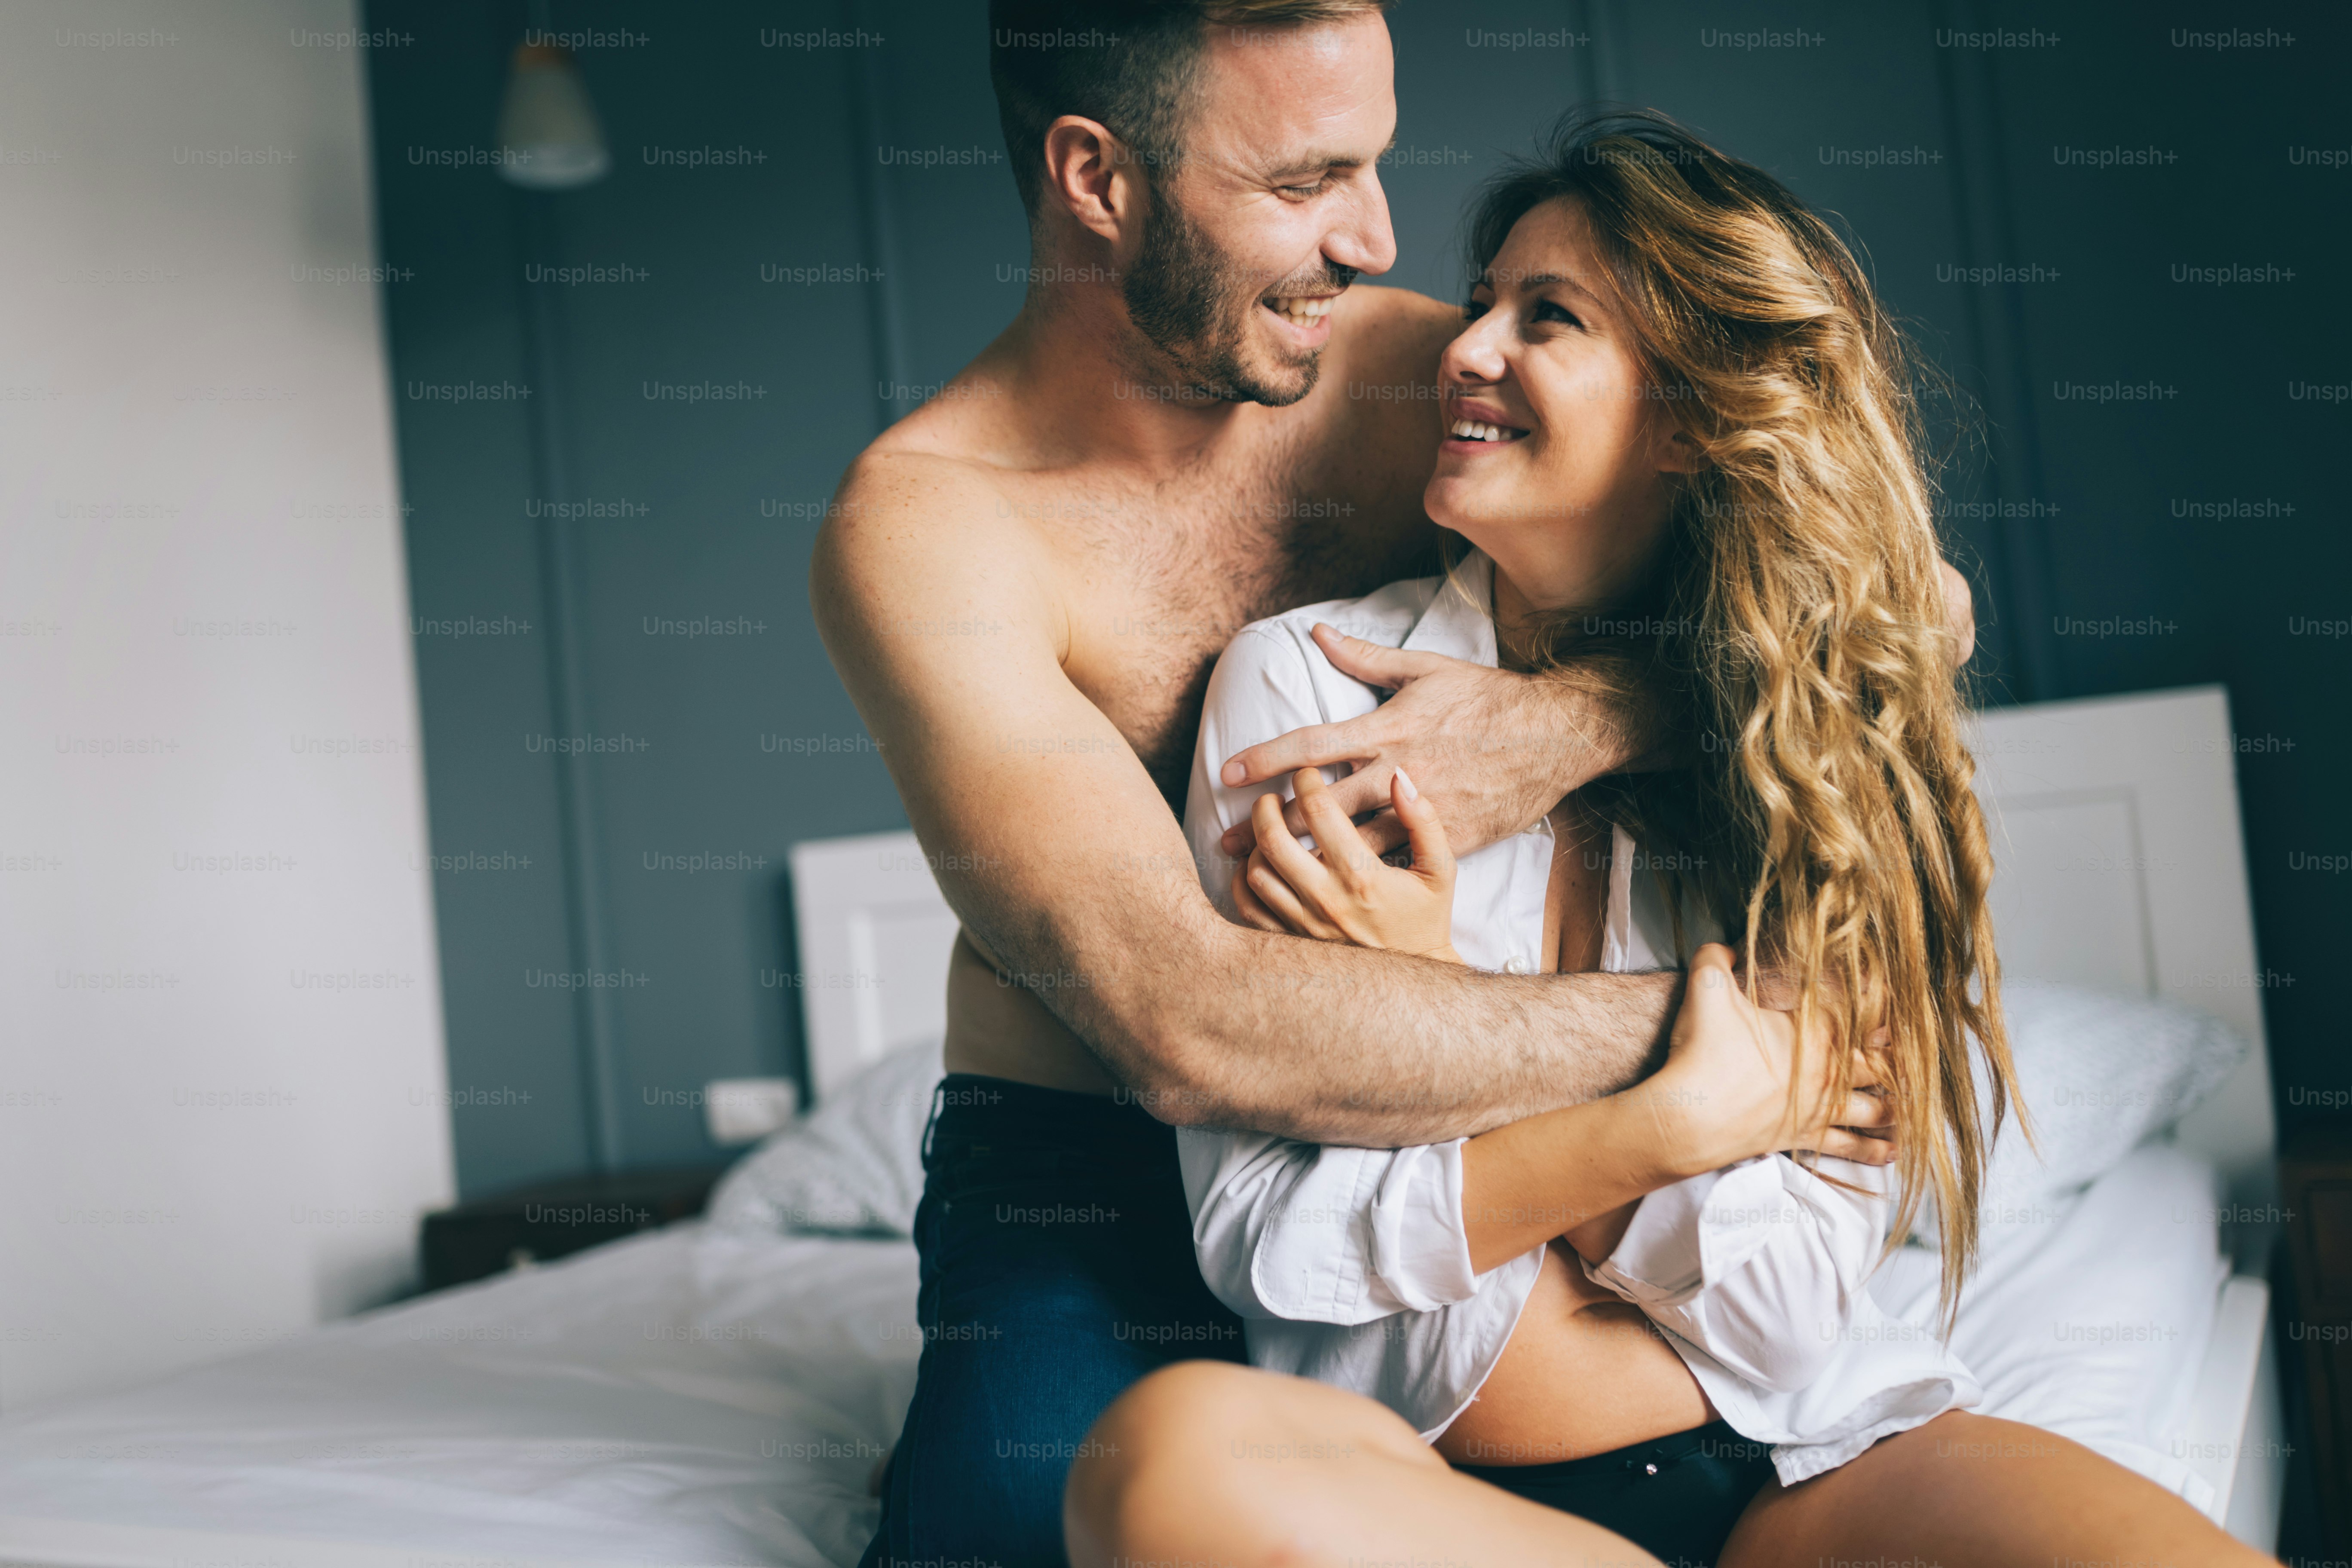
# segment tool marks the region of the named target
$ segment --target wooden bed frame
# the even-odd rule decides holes
[[[1989,710],[1978,719],[1979,791],[1990,818],[1998,872],[1993,899],[2004,973],[2176,1001],[2221,1018],[2257,1046],[2245,1063],[2175,1131],[2176,1140],[2216,1165],[2233,1209],[2263,1211],[2275,1196],[2274,1125],[2226,693],[2211,688]],[[939,1040],[945,1026],[944,972],[956,925],[914,836],[902,833],[802,843],[792,851],[793,898],[803,972],[809,1090],[818,1100],[867,1063],[902,1047]],[[2187,1453],[2215,1491],[2211,1515],[2239,1538],[2269,1552],[2275,1544],[2286,1451],[2262,1265],[2270,1236],[2258,1225],[2231,1233],[2238,1272],[2222,1286],[2214,1334],[2200,1375]]]

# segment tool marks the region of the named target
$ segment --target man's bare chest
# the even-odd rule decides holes
[[[1065,672],[1124,733],[1173,807],[1181,810],[1204,689],[1217,657],[1244,625],[1298,605],[1368,593],[1384,583],[1434,568],[1434,531],[1422,513],[1417,494],[1379,502],[1345,493],[1319,495],[1268,486],[1250,486],[1157,505],[1130,497],[1121,510],[1057,534],[1054,543],[1068,631]]]

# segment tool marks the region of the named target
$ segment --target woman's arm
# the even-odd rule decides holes
[[[1587,1274],[1758,1388],[1789,1390],[1807,1386],[1843,1345],[1883,1238],[1883,1181],[1876,1166],[1835,1162],[1864,1191],[1844,1191],[1783,1157],[1715,1156],[1716,1115],[1727,1111],[1753,1125],[1786,1104],[1734,1105],[1731,1089],[1759,1054],[1774,1061],[1785,1084],[1788,1017],[1754,1005],[1734,980],[1729,949],[1713,943],[1699,950],[1675,1024],[1667,1068],[1645,1083],[1566,1113],[1536,1116],[1470,1140],[1462,1148],[1462,1234],[1473,1271],[1483,1271],[1561,1234],[1585,1260]],[[1277,928],[1371,946],[1425,949],[1448,938],[1452,863],[1433,809],[1401,782],[1393,805],[1412,834],[1413,869],[1357,864],[1350,831],[1316,774],[1301,773],[1297,792],[1324,855],[1307,856],[1261,800],[1260,848],[1235,889],[1253,919]],[[1867,1147],[1884,1162],[1893,1146],[1873,1141]]]
[[[1759,1051],[1775,1057],[1774,1032],[1787,1037],[1787,1016],[1756,1007],[1733,979],[1728,948],[1710,943],[1696,954],[1664,1070],[1642,1085],[1568,1112],[1534,1117],[1470,1140],[1462,1147],[1462,1232],[1473,1270],[1483,1271],[1561,1234],[1585,1260],[1587,1274],[1753,1385],[1773,1391],[1805,1387],[1843,1347],[1883,1238],[1883,1182],[1876,1167],[1835,1162],[1864,1191],[1841,1189],[1780,1155],[1712,1163],[1706,1107]],[[1301,773],[1297,795],[1324,854],[1307,856],[1261,799],[1260,848],[1234,889],[1246,915],[1271,927],[1370,946],[1426,951],[1448,940],[1454,866],[1433,811],[1400,775],[1393,805],[1412,836],[1413,868],[1357,863],[1355,841],[1317,774]],[[1675,1152],[1706,1165],[1700,1172],[1672,1168]]]
[[[1479,1273],[1538,1247],[1563,1226],[1539,1228],[1514,1250],[1474,1260],[1465,1225],[1463,1141],[1385,1150],[1320,1146],[1254,1132],[1184,1130],[1179,1141],[1200,1264],[1211,1290],[1241,1315],[1356,1323],[1407,1310],[1432,1310],[1473,1295]],[[1338,688],[1319,692],[1297,641],[1260,629],[1238,637],[1216,667],[1204,704],[1202,751],[1250,743],[1304,723],[1346,716],[1345,701],[1371,694]],[[1550,1200],[1577,1206],[1618,1205],[1684,1173],[1657,1169],[1652,1146],[1658,1133],[1638,1100],[1592,1101],[1545,1119],[1549,1128],[1577,1150],[1591,1186],[1570,1181]],[[1279,813],[1285,784],[1319,792],[1326,781],[1313,771],[1249,790],[1223,788],[1197,763],[1184,824],[1205,889],[1227,915],[1284,930],[1251,899],[1245,880],[1218,850],[1223,831],[1255,809]],[[1408,942],[1363,942],[1416,952],[1444,951],[1451,900],[1451,857],[1444,857],[1433,936]],[[1288,850],[1311,861],[1309,851],[1285,837]],[[1425,837],[1423,870],[1432,870]]]
[[[1850,1143],[1874,1165],[1892,1160],[1892,1145],[1830,1127],[1829,1052],[1819,1040],[1804,1053],[1808,1093],[1792,1117],[1787,1098],[1795,1034],[1789,1016],[1758,1006],[1736,980],[1730,948],[1709,942],[1694,954],[1674,1025],[1666,1065],[1648,1080],[1574,1110],[1609,1112],[1609,1142],[1586,1149],[1587,1124],[1555,1112],[1527,1119],[1469,1140],[1465,1149],[1465,1219],[1474,1265],[1482,1268],[1553,1236],[1565,1236],[1582,1255],[1596,1262],[1615,1251],[1638,1217],[1632,1205],[1644,1194],[1702,1177],[1777,1149]],[[1884,1109],[1864,1094],[1840,1102],[1846,1126],[1868,1125]],[[1759,1058],[1772,1070],[1756,1072]]]
[[[1479,1272],[1562,1234],[1593,1262],[1614,1251],[1643,1194],[1780,1147],[1819,1147],[1869,1164],[1891,1160],[1892,1145],[1843,1130],[1883,1121],[1885,1107],[1868,1096],[1852,1095],[1840,1105],[1843,1127],[1827,1126],[1831,1054],[1824,1040],[1804,1054],[1811,1071],[1808,1108],[1791,1119],[1786,1099],[1795,1035],[1790,1016],[1756,1005],[1735,981],[1730,949],[1714,943],[1700,949],[1675,1020],[1666,1067],[1650,1079],[1601,1100],[1526,1119],[1471,1139],[1464,1147],[1464,1223],[1473,1267]],[[1393,868],[1371,853],[1314,769],[1294,775],[1297,804],[1320,849],[1311,853],[1288,833],[1276,795],[1262,795],[1253,806],[1256,845],[1232,889],[1240,916],[1265,928],[1369,947],[1448,957],[1454,866],[1441,822],[1404,774],[1396,774],[1391,802],[1412,848],[1412,865]]]

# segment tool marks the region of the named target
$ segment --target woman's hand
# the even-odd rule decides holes
[[[1459,963],[1449,937],[1456,867],[1437,813],[1401,768],[1392,774],[1391,802],[1408,836],[1413,857],[1409,868],[1389,866],[1359,833],[1317,769],[1306,768],[1295,774],[1296,804],[1318,847],[1307,851],[1285,826],[1283,800],[1272,791],[1258,797],[1252,811],[1256,846],[1234,879],[1233,893],[1241,919],[1264,930],[1412,953]]]
[[[1892,1124],[1892,1108],[1871,1089],[1884,1080],[1879,1060],[1885,1030],[1853,1049],[1852,1089],[1841,1098],[1835,1092],[1836,1042],[1824,1021],[1798,1052],[1794,1016],[1750,1002],[1735,975],[1731,948],[1714,942],[1701,947],[1691,962],[1684,998],[1672,1028],[1667,1063],[1654,1077],[1623,1092],[1627,1098],[1646,1099],[1670,1125],[1667,1136],[1694,1174],[1765,1153],[1799,1148],[1864,1164],[1889,1165],[1896,1155],[1894,1142],[1867,1131]],[[1792,1072],[1800,1092],[1790,1095]]]

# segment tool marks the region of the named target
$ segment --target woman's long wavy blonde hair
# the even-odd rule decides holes
[[[1987,896],[1991,869],[1945,608],[1920,404],[1922,372],[1846,244],[1780,183],[1652,111],[1571,114],[1539,160],[1509,168],[1485,190],[1468,225],[1472,276],[1483,276],[1519,216],[1561,198],[1580,204],[1620,300],[1635,326],[1648,387],[1706,459],[1677,482],[1664,561],[1636,625],[1661,629],[1633,648],[1587,636],[1591,609],[1556,614],[1517,644],[1521,661],[1567,671],[1642,667],[1685,702],[1699,742],[1686,766],[1612,782],[1608,809],[1654,845],[1673,847],[1694,890],[1744,946],[1750,977],[1763,962],[1797,979],[1800,1026],[1825,1018],[1844,1040],[1885,1026],[1901,1184],[1892,1237],[1908,1235],[1931,1193],[1943,1247],[1947,1322],[1976,1252],[1978,1204],[1990,1141],[2011,1108],[2012,1079]]]

